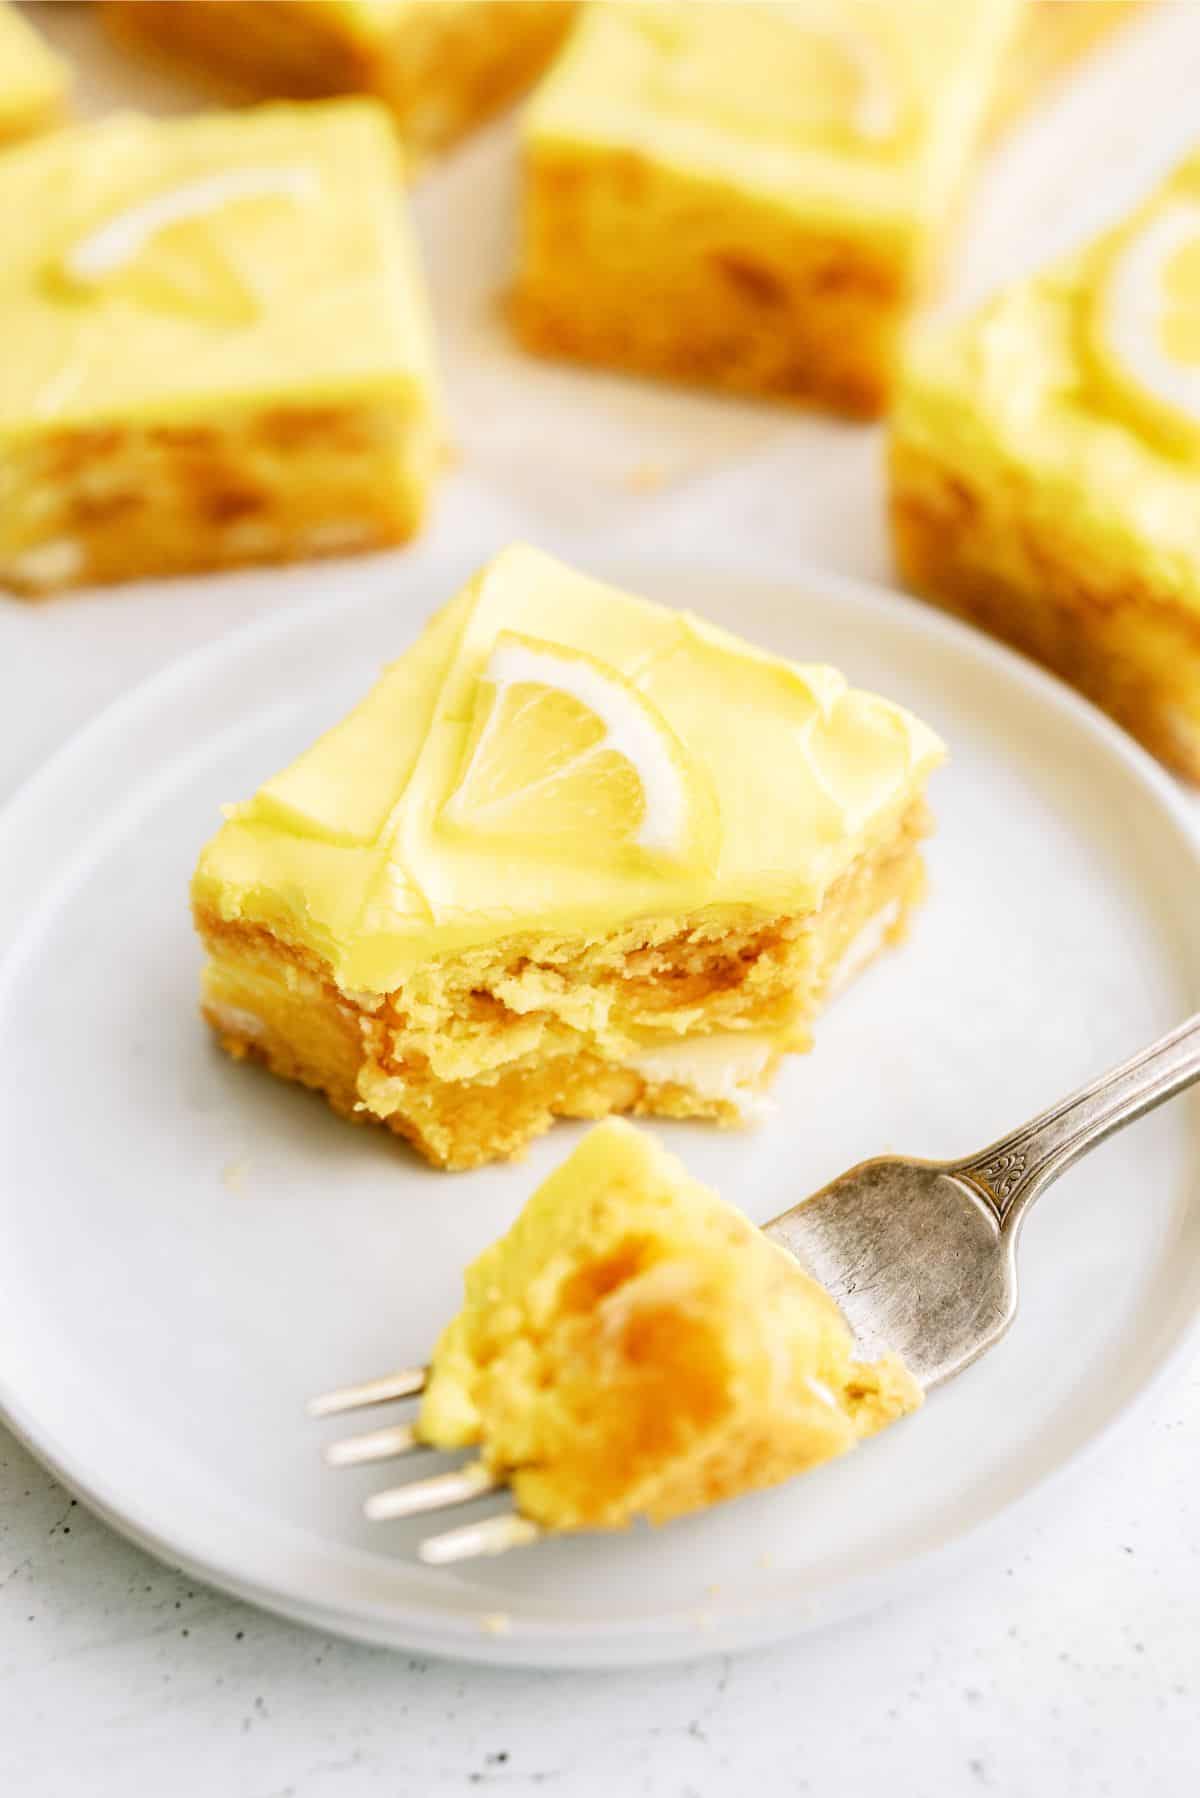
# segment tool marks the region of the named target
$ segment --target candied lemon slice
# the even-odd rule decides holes
[[[902,111],[896,74],[883,43],[846,22],[838,3],[805,2],[740,8],[736,53],[732,53],[723,7],[693,8],[676,25],[660,11],[640,16],[639,24],[667,53],[655,72],[653,102],[660,110],[715,120],[740,137],[783,144],[843,136],[877,145],[898,133]]]
[[[692,868],[712,866],[717,840],[716,802],[707,776],[654,705],[618,670],[582,651],[512,632],[499,634],[480,678],[459,780],[443,811],[444,822],[456,829],[540,848],[544,853],[610,861],[630,852],[650,860]]]
[[[1118,409],[1175,447],[1200,450],[1200,203],[1172,201],[1143,219],[1132,231],[1123,233],[1102,263],[1091,306],[1090,340],[1098,371]]]
[[[247,322],[258,314],[259,299],[242,250],[251,251],[270,224],[272,211],[309,199],[318,189],[314,171],[303,166],[233,168],[168,190],[120,212],[70,246],[57,265],[59,280],[76,295],[117,294],[156,309],[182,311],[220,323]],[[220,219],[221,230],[214,233],[214,221]]]

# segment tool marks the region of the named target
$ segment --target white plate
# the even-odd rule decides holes
[[[1200,1301],[1197,1108],[1184,1098],[1113,1141],[1054,1189],[1032,1216],[1022,1245],[1022,1313],[1010,1337],[913,1420],[810,1478],[659,1531],[561,1542],[452,1571],[425,1570],[410,1556],[418,1525],[366,1526],[359,1503],[388,1471],[326,1472],[303,1400],[323,1387],[421,1357],[457,1300],[461,1270],[578,1137],[560,1125],[521,1166],[452,1177],[429,1171],[383,1133],[349,1129],[312,1096],[227,1062],[195,1015],[198,950],[187,919],[187,876],[223,800],[245,795],[337,716],[469,568],[391,559],[348,574],[346,594],[262,623],[190,659],[119,704],[57,757],[0,819],[0,939],[13,944],[0,971],[0,1411],[32,1448],[87,1501],[142,1544],[223,1587],[329,1629],[414,1649],[528,1663],[601,1665],[665,1659],[771,1639],[882,1600],[1064,1465],[1137,1398],[1181,1341]],[[595,571],[699,610],[790,657],[826,660],[915,707],[947,736],[954,761],[936,780],[932,896],[904,950],[873,969],[824,1019],[813,1056],[795,1061],[777,1085],[777,1114],[751,1135],[678,1125],[661,1131],[692,1168],[762,1221],[861,1156],[891,1147],[944,1156],[979,1146],[1189,1013],[1200,991],[1196,850],[1170,785],[1126,739],[1065,690],[985,640],[917,605],[822,575],[786,578],[666,566],[610,567],[588,556]]]

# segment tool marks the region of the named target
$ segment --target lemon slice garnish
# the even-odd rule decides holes
[[[713,866],[717,840],[716,802],[707,774],[694,760],[658,709],[618,670],[582,651],[512,632],[500,633],[480,677],[459,779],[441,815],[449,827],[547,853],[610,863],[629,857],[694,870]]]
[[[723,7],[691,9],[675,28],[660,15],[642,22],[669,52],[656,72],[654,102],[663,110],[715,119],[740,137],[784,144],[844,136],[870,144],[882,144],[897,134],[902,112],[894,69],[883,44],[849,24],[834,7],[817,5],[779,4],[740,8],[738,40],[733,54]]]
[[[1200,204],[1175,200],[1153,213],[1134,230],[1123,234],[1102,264],[1091,303],[1090,338],[1098,373],[1121,412],[1178,448],[1200,448]]]
[[[235,168],[180,185],[123,210],[69,247],[57,265],[58,280],[77,296],[118,293],[148,306],[197,314],[219,322],[245,322],[259,311],[258,298],[236,251],[241,238],[249,248],[263,223],[263,209],[302,203],[318,191],[315,171],[305,166]]]

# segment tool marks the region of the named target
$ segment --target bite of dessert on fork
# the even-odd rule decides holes
[[[530,1199],[510,1230],[467,1269],[465,1304],[437,1341],[429,1368],[317,1400],[314,1409],[323,1414],[421,1390],[416,1422],[335,1443],[328,1453],[334,1465],[381,1459],[418,1447],[475,1450],[478,1458],[461,1468],[373,1495],[365,1508],[374,1519],[413,1515],[510,1487],[517,1509],[424,1542],[421,1557],[436,1563],[515,1546],[548,1531],[622,1528],[640,1516],[659,1523],[789,1478],[845,1451],[921,1403],[921,1389],[896,1357],[884,1354],[870,1364],[854,1359],[851,1332],[834,1302],[797,1260],[696,1179],[649,1134],[617,1119],[596,1127]]]
[[[374,1495],[365,1509],[375,1519],[422,1514],[511,1486],[518,1509],[423,1541],[420,1558],[436,1564],[507,1550],[551,1531],[622,1527],[638,1515],[659,1522],[789,1478],[843,1452],[920,1404],[924,1392],[956,1375],[1001,1338],[1017,1314],[1016,1244],[1023,1217],[1043,1189],[1104,1138],[1200,1080],[1199,1013],[1136,1055],[977,1154],[946,1162],[890,1157],[863,1162],[757,1231],[644,1134],[616,1120],[597,1128],[536,1194],[509,1233],[468,1269],[466,1305],[440,1337],[431,1365],[328,1394],[310,1407],[317,1416],[423,1392],[417,1423],[335,1443],[326,1456],[335,1466],[380,1459],[423,1445],[480,1450],[465,1467]]]

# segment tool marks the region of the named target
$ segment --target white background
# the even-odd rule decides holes
[[[585,1675],[510,1673],[431,1663],[324,1639],[191,1585],[129,1547],[84,1513],[0,1431],[0,1792],[39,1798],[141,1794],[234,1798],[432,1798],[482,1789],[682,1798],[688,1794],[921,1793],[1193,1794],[1200,1765],[1200,1368],[1192,1367],[1130,1423],[1089,1472],[1023,1515],[994,1557],[902,1606],[781,1649],[661,1671]],[[680,549],[759,547],[886,579],[878,433],[531,364],[507,346],[499,306],[511,233],[514,177],[508,130],[487,131],[421,182],[415,198],[439,319],[459,465],[444,486],[430,541],[598,538]],[[1085,230],[1189,139],[1200,85],[1200,11],[1183,0],[1131,27],[989,162],[953,274],[960,301]],[[178,584],[171,595],[108,594],[32,608],[0,600],[0,800],[78,724],[139,678],[254,612],[337,586],[338,569],[326,566],[282,582],[266,577]],[[106,49],[80,7],[42,5],[33,10],[85,69],[84,103],[196,104],[184,87],[130,68]]]

